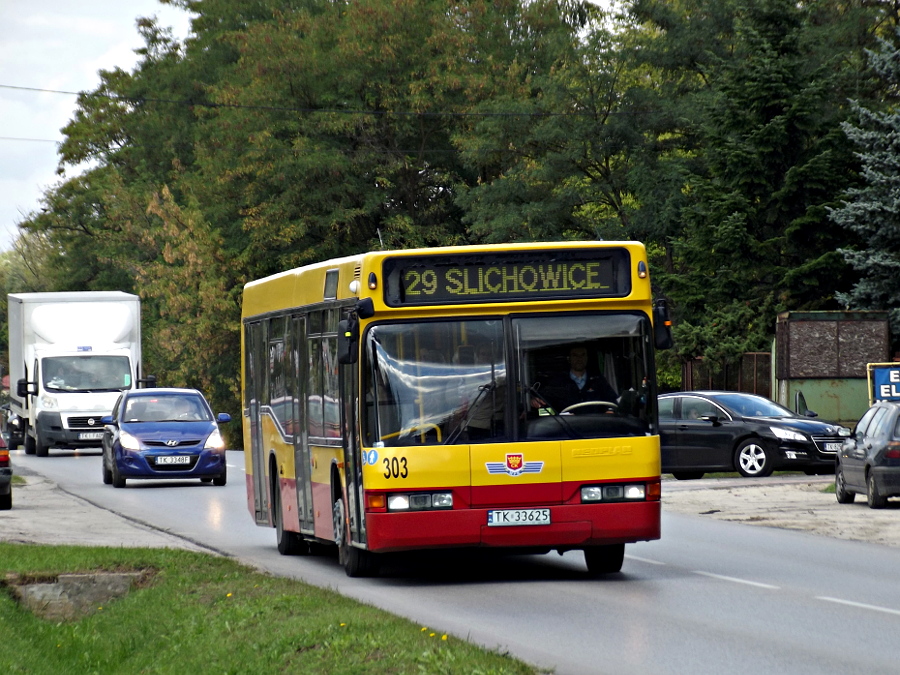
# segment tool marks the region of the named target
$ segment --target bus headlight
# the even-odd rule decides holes
[[[388,511],[415,511],[441,509],[451,509],[453,505],[452,493],[401,493],[389,494],[387,498],[387,505]]]
[[[647,498],[646,484],[627,484],[625,485],[617,485],[585,486],[581,488],[581,502],[587,502],[641,501]]]

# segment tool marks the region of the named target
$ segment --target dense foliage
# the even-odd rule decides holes
[[[723,363],[745,351],[767,349],[777,311],[841,308],[840,302],[866,303],[864,253],[845,261],[839,250],[863,251],[870,234],[850,221],[827,217],[844,199],[867,198],[846,122],[883,99],[896,83],[879,78],[864,55],[882,39],[893,43],[898,20],[896,3],[886,0],[623,0],[611,10],[580,0],[162,0],[192,13],[192,35],[182,43],[149,18],[137,22],[145,44],[134,72],[101,71],[101,86],[82,95],[60,151],[61,182],[46,193],[42,207],[20,224],[21,236],[4,269],[7,291],[121,289],[143,296],[146,369],[167,385],[198,386],[208,393],[216,409],[238,411],[240,299],[244,282],[311,261],[373,249],[524,240],[635,239],[647,242],[653,257],[657,294],[669,299],[676,317],[677,358],[704,356]]]

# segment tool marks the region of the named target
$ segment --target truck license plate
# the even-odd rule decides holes
[[[487,524],[490,526],[510,526],[533,525],[543,525],[551,523],[550,513],[550,509],[515,509],[513,510],[489,510],[487,513]]]
[[[156,464],[190,464],[190,456],[162,456],[156,458]]]
[[[103,438],[103,432],[83,432],[78,434],[78,440],[99,440]]]

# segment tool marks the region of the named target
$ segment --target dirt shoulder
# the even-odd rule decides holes
[[[162,530],[153,528],[100,507],[86,500],[66,492],[49,479],[36,475],[24,476],[26,484],[13,484],[13,506],[11,510],[0,511],[0,541],[35,544],[128,547],[180,548],[191,550],[209,552],[206,548]]]
[[[879,510],[871,509],[866,504],[865,495],[857,495],[855,503],[847,505],[838,504],[833,492],[823,492],[834,480],[828,476],[756,479],[704,479],[696,481],[663,480],[662,496],[664,511],[700,516],[735,522],[805,531],[831,537],[900,547],[900,502],[889,502],[887,508]]]

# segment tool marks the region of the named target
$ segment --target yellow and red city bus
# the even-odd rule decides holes
[[[516,551],[583,550],[589,573],[604,574],[621,570],[625,544],[660,537],[660,448],[657,422],[654,350],[672,345],[664,302],[653,303],[645,247],[637,242],[567,242],[454,247],[366,253],[305,266],[246,284],[243,297],[242,364],[243,410],[248,506],[258,525],[276,528],[277,549],[283,554],[304,554],[317,544],[338,545],[340,560],[350,577],[375,573],[381,553],[451,547],[491,547]],[[590,372],[610,385],[602,399],[568,404],[552,383],[568,377],[571,348],[583,350]]]

